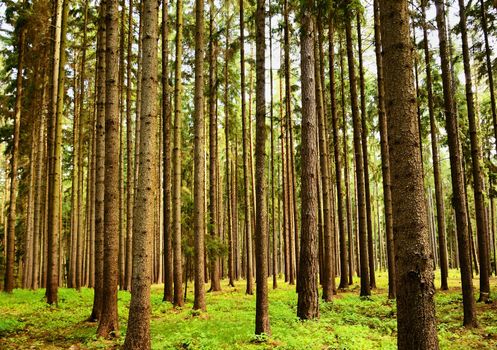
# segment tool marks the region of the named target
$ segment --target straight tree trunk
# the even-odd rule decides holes
[[[298,296],[297,317],[304,320],[319,318],[318,271],[318,258],[317,254],[318,244],[318,231],[316,214],[318,210],[317,176],[318,148],[316,136],[317,132],[317,125],[314,68],[315,60],[313,47],[315,34],[312,13],[314,5],[314,0],[306,0],[301,3],[301,69],[302,91],[302,157],[303,161],[301,179],[301,199],[302,203],[301,210],[302,214],[301,243],[298,278]]]
[[[173,286],[174,282],[173,269],[173,254],[171,216],[171,115],[171,111],[169,87],[169,51],[168,36],[169,32],[168,13],[168,0],[163,0],[162,7],[162,31],[161,35],[162,45],[162,127],[163,138],[162,136],[163,148],[162,152],[163,160],[163,177],[162,181],[163,191],[163,228],[164,272],[164,292],[163,301],[173,302]]]
[[[217,90],[215,79],[215,72],[217,65],[217,61],[215,58],[215,46],[213,34],[214,32],[214,12],[215,8],[213,0],[210,0],[209,5],[210,20],[209,21],[209,50],[208,54],[209,60],[209,97],[208,101],[209,109],[209,155],[210,159],[209,166],[209,214],[210,224],[208,227],[211,238],[215,241],[219,239],[220,226],[218,208],[218,179],[217,175],[218,159],[217,136],[217,116],[216,112]],[[214,252],[210,257],[210,268],[211,284],[210,291],[221,291],[219,271],[219,259]],[[199,104],[199,109],[203,109],[203,105]],[[202,121],[203,123],[203,115],[200,115]],[[199,140],[203,144],[205,140]],[[203,70],[203,66],[199,68]],[[199,169],[197,166],[195,169]]]
[[[382,46],[380,24],[380,13],[378,0],[374,0],[374,24],[375,48],[377,71],[378,107],[378,121],[380,132],[380,144],[382,168],[384,209],[387,253],[388,277],[388,286],[389,290],[388,295],[388,299],[395,299],[396,295],[396,269],[394,245],[392,206],[390,166],[390,156],[388,139],[387,120],[385,105],[385,97],[383,67]]]
[[[204,36],[204,0],[196,0],[195,11],[196,16],[195,29],[195,65],[194,130],[194,165],[195,169],[194,180],[194,202],[195,262],[194,309],[205,310],[204,267],[204,250],[205,214],[204,210],[205,194],[205,184],[204,179],[205,173],[205,153],[204,108],[204,57],[205,53]]]
[[[47,248],[46,291],[47,303],[51,305],[58,302],[59,268],[59,239],[61,226],[59,222],[61,213],[60,211],[61,161],[62,108],[63,104],[63,98],[59,94],[63,95],[64,91],[65,70],[63,69],[65,61],[65,39],[67,18],[66,13],[67,5],[65,0],[60,0],[54,4],[54,20],[53,37],[54,39],[52,49],[53,59],[51,83],[51,98],[49,104],[49,114],[51,117],[50,127],[48,133],[48,156],[49,164],[47,225]]]
[[[398,349],[438,349],[434,294],[434,275],[428,236],[426,206],[424,192],[416,108],[413,71],[413,50],[409,35],[408,1],[380,0],[381,26],[381,33],[385,73],[385,104],[387,108],[389,145],[391,164],[393,221],[395,236],[395,247],[397,266],[397,307]],[[397,62],[403,62],[402,66]]]
[[[266,18],[265,0],[257,0],[256,7],[256,133],[255,156],[255,197],[256,201],[255,210],[255,246],[256,268],[256,309],[255,334],[263,334],[270,335],[269,315],[268,306],[268,289],[267,280],[268,274],[267,215],[265,167],[266,157],[266,125],[265,72],[265,58],[266,44],[265,40]]]
[[[447,28],[445,16],[445,8],[443,0],[435,0],[436,10],[436,17],[439,41],[444,99],[444,105],[450,158],[454,208],[457,230],[457,237],[459,261],[460,265],[464,313],[463,325],[470,328],[477,325],[472,279],[470,253],[470,243],[468,229],[467,206],[465,200],[465,187],[463,176],[463,171],[459,138],[458,137],[458,128],[453,89],[453,84],[450,66],[450,61],[449,46],[447,40]]]
[[[432,84],[431,57],[429,49],[428,34],[426,19],[426,11],[427,1],[423,0],[421,4],[422,6],[423,34],[423,40],[425,56],[426,78],[426,83],[429,115],[430,119],[430,128],[432,148],[433,169],[437,217],[437,225],[440,257],[441,279],[441,290],[448,290],[448,284],[447,280],[448,276],[447,247],[446,238],[444,198],[443,189],[440,171],[440,165],[438,139],[436,121],[434,111],[433,93]]]
[[[357,198],[358,220],[360,271],[361,277],[361,287],[360,296],[367,296],[371,294],[370,288],[369,271],[367,225],[365,184],[363,151],[361,134],[362,130],[359,112],[357,90],[355,63],[352,41],[352,33],[351,22],[347,20],[346,27],[346,37],[348,64],[350,87],[352,109],[352,113],[354,136],[354,149],[357,172],[356,174],[357,182]]]
[[[95,279],[93,307],[89,320],[94,322],[100,319],[103,306],[103,275],[104,265],[103,261],[104,257],[104,234],[105,230],[104,221],[104,204],[105,200],[104,196],[105,182],[105,102],[106,98],[105,81],[105,69],[106,65],[105,58],[105,49],[106,45],[105,41],[106,33],[105,14],[106,2],[104,0],[100,2],[97,38],[96,94],[97,98],[96,105],[96,129],[95,133],[96,141],[96,147],[95,151],[96,155],[95,164],[96,169],[95,180]]]
[[[174,293],[174,305],[180,307],[184,305],[182,280],[183,276],[182,259],[181,232],[181,144],[182,108],[182,58],[183,52],[182,48],[183,34],[183,0],[177,0],[176,17],[176,59],[175,70],[174,109],[172,163],[173,168],[172,183],[172,227],[174,258],[173,257]]]
[[[246,287],[246,294],[253,295],[253,282],[252,249],[251,218],[251,211],[249,190],[250,188],[249,172],[248,163],[249,163],[248,154],[249,150],[247,130],[247,123],[245,93],[245,52],[244,47],[245,43],[244,22],[244,0],[239,0],[240,35],[240,55],[241,69],[240,73],[241,79],[241,107],[242,129],[243,165],[244,189],[245,222],[245,233],[246,273],[247,286]]]
[[[143,5],[141,15],[143,23],[143,31],[148,34],[142,37],[142,82],[140,144],[139,170],[136,201],[134,215],[133,242],[133,249],[132,290],[127,331],[124,345],[124,349],[142,349],[146,350],[151,348],[150,327],[151,307],[150,303],[151,269],[152,258],[150,252],[152,248],[152,240],[154,233],[154,205],[156,188],[159,183],[159,175],[156,170],[158,165],[158,150],[155,136],[158,131],[157,105],[156,100],[158,81],[157,83],[158,19],[158,2],[153,0],[143,0]]]
[[[119,52],[119,38],[118,0],[106,0],[106,23],[105,90],[105,142],[104,219],[104,225],[105,233],[103,238],[104,242],[103,294],[102,309],[97,332],[98,336],[103,337],[115,336],[119,333],[117,301],[118,281],[119,224],[119,150],[120,146],[119,127],[119,95],[118,86]]]
[[[466,9],[464,1],[459,0],[459,15],[461,31],[462,44],[463,62],[465,77],[465,86],[470,138],[470,144],[472,164],[473,186],[478,241],[478,254],[480,266],[480,291],[479,302],[488,302],[490,291],[489,277],[490,273],[489,258],[488,229],[486,220],[485,209],[483,178],[480,162],[482,158],[478,133],[478,118],[475,112],[472,77],[467,28]]]
[[[374,245],[373,238],[372,218],[371,207],[371,199],[369,179],[369,172],[368,149],[367,141],[368,133],[367,124],[365,83],[363,63],[361,24],[361,17],[359,13],[356,15],[357,29],[358,50],[359,68],[359,74],[361,122],[361,136],[364,171],[365,195],[367,226],[368,259],[370,282],[370,288],[376,288],[375,267]]]
[[[12,292],[14,288],[15,243],[17,215],[16,211],[17,205],[18,177],[19,140],[20,136],[21,115],[22,109],[23,85],[24,57],[24,52],[26,28],[24,26],[19,29],[17,49],[18,55],[16,85],[16,94],[14,116],[14,129],[12,153],[10,161],[10,193],[7,227],[6,266],[4,284],[4,291],[8,293]]]
[[[339,143],[340,142],[338,134],[339,132],[337,110],[336,106],[335,77],[335,68],[334,38],[335,28],[333,18],[333,16],[330,16],[329,25],[329,34],[328,38],[329,48],[329,73],[330,89],[331,111],[331,117],[333,141],[333,149],[335,165],[335,176],[337,200],[337,208],[339,235],[340,257],[340,280],[339,289],[344,289],[348,287],[348,265],[346,228],[345,224],[342,181],[342,169],[340,156]]]

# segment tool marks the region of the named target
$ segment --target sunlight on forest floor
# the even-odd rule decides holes
[[[396,349],[396,331],[395,304],[386,299],[387,272],[377,272],[378,288],[370,299],[361,299],[358,295],[359,287],[356,283],[346,292],[339,292],[332,303],[321,303],[321,317],[319,321],[300,322],[296,317],[297,296],[293,286],[288,286],[281,279],[277,290],[271,290],[271,279],[268,280],[270,291],[270,317],[272,336],[267,339],[253,336],[255,317],[255,296],[245,296],[245,281],[239,281],[235,288],[227,287],[227,280],[223,281],[223,291],[218,293],[207,293],[207,312],[202,314],[192,311],[193,287],[189,285],[187,302],[182,310],[174,309],[171,304],[162,302],[162,285],[153,286],[152,301],[152,344],[154,349],[379,349]],[[80,292],[65,288],[60,290],[60,302],[57,308],[47,306],[44,300],[44,290],[33,291],[17,290],[11,295],[0,294],[0,349],[103,349],[114,348],[123,343],[130,296],[128,292],[119,292],[119,305],[121,336],[113,340],[97,340],[95,335],[96,325],[84,321],[90,314],[92,303],[92,289],[84,289]],[[474,330],[467,330],[462,327],[462,302],[457,271],[451,271],[449,280],[450,290],[446,292],[437,291],[436,295],[439,337],[441,349],[497,349],[497,301],[492,305],[477,304],[480,327]],[[493,299],[497,300],[497,280],[494,276],[491,281]],[[478,279],[474,283],[477,291]]]

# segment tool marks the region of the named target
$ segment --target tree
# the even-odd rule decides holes
[[[106,0],[106,22],[105,87],[105,146],[104,217],[104,249],[103,280],[103,294],[102,307],[97,334],[102,337],[107,337],[114,334],[118,334],[118,313],[117,306],[118,272],[119,214],[119,150],[120,146],[119,127],[119,96],[118,87],[119,35],[118,0]]]
[[[459,13],[462,43],[463,62],[465,77],[466,104],[469,124],[470,142],[473,182],[475,210],[477,227],[479,267],[480,267],[480,295],[478,301],[483,302],[488,302],[490,293],[489,274],[490,274],[488,240],[488,228],[486,220],[486,214],[482,172],[480,163],[482,158],[478,133],[477,120],[474,103],[472,76],[467,30],[466,9],[464,1],[459,0]]]
[[[150,349],[151,345],[150,334],[150,324],[151,308],[150,304],[151,262],[152,240],[154,229],[154,205],[155,191],[158,186],[157,159],[157,145],[153,136],[157,134],[158,128],[156,96],[157,92],[157,74],[158,2],[153,0],[143,0],[143,6],[141,14],[143,25],[143,30],[148,34],[142,37],[142,86],[140,143],[139,171],[134,216],[133,239],[133,257],[132,290],[127,332],[124,345],[124,349]]]
[[[429,51],[429,47],[426,17],[426,8],[427,0],[421,1],[422,10],[423,32],[423,43],[425,55],[426,79],[426,83],[430,124],[430,128],[432,148],[433,172],[434,177],[435,193],[437,216],[437,222],[440,256],[441,280],[441,290],[448,290],[448,284],[447,280],[448,274],[447,249],[445,234],[445,212],[443,190],[440,171],[439,148],[438,144],[437,127],[435,117],[433,97],[431,62],[431,56]]]
[[[357,90],[355,63],[352,41],[352,36],[351,21],[346,21],[345,27],[346,31],[346,47],[348,62],[348,66],[350,85],[351,104],[352,110],[354,150],[357,173],[356,177],[357,181],[357,206],[359,214],[358,216],[359,242],[359,252],[361,283],[361,287],[360,296],[367,296],[371,294],[370,288],[369,273],[368,245],[367,230],[366,200],[365,185],[364,163],[362,143],[362,136],[361,132],[362,128],[359,112]],[[350,8],[347,8],[347,12],[350,17]]]
[[[438,349],[434,296],[434,275],[426,219],[426,202],[424,198],[423,180],[414,86],[412,46],[409,35],[408,1],[380,0],[381,26],[381,37],[383,50],[385,81],[385,104],[387,108],[388,122],[388,136],[391,165],[392,189],[393,224],[395,235],[395,250],[397,265],[396,275],[397,279],[397,307],[398,349]]]
[[[386,117],[384,88],[383,61],[381,53],[381,39],[380,18],[379,5],[378,0],[374,0],[374,24],[375,48],[377,71],[378,109],[378,121],[380,132],[380,140],[382,171],[384,208],[387,249],[389,298],[394,299],[396,295],[395,257],[394,246],[392,206],[390,167],[390,158],[388,142],[387,117]]]
[[[23,87],[24,52],[26,29],[24,24],[17,28],[18,34],[18,41],[17,45],[18,53],[16,87],[16,94],[14,112],[14,125],[13,144],[10,165],[11,166],[9,175],[10,181],[10,200],[8,212],[7,230],[6,265],[4,284],[4,291],[8,293],[12,293],[14,286],[14,273],[15,245],[17,214],[16,208],[18,185],[18,168],[20,131],[22,107]]]
[[[245,91],[245,58],[244,47],[245,43],[244,22],[244,0],[239,0],[240,36],[240,76],[241,80],[240,84],[241,102],[242,134],[243,171],[244,185],[245,229],[246,270],[246,279],[247,281],[246,294],[253,295],[253,273],[252,250],[251,217],[251,211],[249,193],[249,183],[248,154],[249,150],[247,130]]]
[[[317,147],[317,127],[314,61],[314,41],[315,31],[312,13],[314,5],[314,0],[306,0],[301,3],[301,52],[302,110],[302,157],[303,163],[301,177],[301,214],[301,237],[298,282],[298,302],[297,315],[301,320],[319,318],[318,283],[317,277],[318,269],[317,253],[318,243],[318,231],[316,214],[318,210],[317,173],[318,152]]]
[[[450,157],[453,199],[457,231],[458,252],[460,268],[463,299],[464,315],[463,324],[468,327],[472,327],[477,325],[473,291],[472,276],[470,254],[470,241],[468,231],[468,224],[467,207],[465,199],[465,188],[461,155],[460,144],[458,134],[458,125],[454,98],[452,74],[451,75],[449,46],[447,40],[447,29],[444,4],[443,0],[435,0],[436,10],[436,20],[438,29],[439,45],[441,63],[443,90],[446,127]]]
[[[172,165],[173,169],[172,180],[172,228],[174,256],[173,260],[174,282],[174,305],[179,307],[183,306],[182,271],[181,228],[181,135],[182,113],[182,69],[181,71],[182,57],[183,23],[183,4],[182,0],[177,0],[176,17],[176,39],[175,43],[176,47],[175,80],[174,97],[174,106],[173,137],[173,157]]]
[[[256,17],[256,136],[255,159],[255,191],[256,195],[255,236],[256,278],[257,283],[256,290],[256,321],[255,334],[270,334],[269,318],[268,311],[268,293],[267,278],[268,274],[267,215],[265,168],[266,155],[265,151],[266,145],[266,130],[265,67],[265,57],[266,45],[265,41],[266,17],[265,0],[257,0]]]
[[[194,165],[196,170],[194,177],[194,221],[195,243],[195,290],[194,309],[205,310],[204,268],[204,243],[205,221],[204,205],[205,199],[205,184],[204,180],[205,162],[204,121],[204,83],[203,70],[205,49],[204,46],[204,0],[196,0],[195,13],[196,13],[195,56],[195,97],[194,132]]]

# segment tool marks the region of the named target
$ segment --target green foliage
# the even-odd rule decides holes
[[[293,286],[289,286],[280,281],[280,288],[270,291],[270,318],[272,335],[254,336],[255,296],[244,295],[244,281],[237,282],[234,289],[223,282],[223,292],[207,294],[207,312],[192,311],[193,293],[190,287],[184,309],[173,308],[171,304],[162,302],[162,286],[154,286],[152,290],[152,315],[151,330],[154,349],[388,349],[396,349],[396,303],[386,298],[386,272],[378,272],[377,278],[380,287],[371,298],[362,301],[358,295],[358,286],[354,285],[346,292],[338,294],[331,303],[321,303],[321,316],[319,320],[302,322],[296,317],[297,296]],[[95,338],[96,324],[84,321],[89,315],[92,303],[92,290],[83,288],[80,292],[70,289],[61,289],[59,307],[48,307],[44,300],[44,291],[15,290],[12,295],[3,295],[0,299],[0,349],[21,349],[32,348],[55,349],[77,347],[88,349],[106,349],[123,343],[130,297],[129,292],[119,292],[119,308],[121,335],[115,340],[109,341]],[[468,330],[462,327],[462,301],[459,287],[459,277],[457,271],[451,271],[449,277],[450,291],[436,293],[439,338],[441,349],[489,349],[497,347],[497,314],[493,305],[477,304],[480,329]]]

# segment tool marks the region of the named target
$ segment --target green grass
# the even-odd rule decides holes
[[[255,297],[244,295],[244,281],[239,281],[234,288],[228,287],[227,282],[223,280],[223,291],[218,293],[207,293],[207,313],[192,312],[193,294],[190,287],[185,307],[176,310],[168,303],[162,303],[162,286],[154,286],[152,294],[152,343],[154,349],[371,349],[396,349],[396,332],[395,303],[386,299],[386,272],[379,272],[377,276],[379,287],[368,300],[358,297],[358,285],[353,285],[348,292],[340,292],[331,303],[320,304],[321,316],[319,321],[300,322],[296,317],[297,296],[293,286],[289,286],[280,280],[278,290],[270,290],[270,307],[271,337],[254,337]],[[44,290],[33,291],[15,290],[12,295],[0,294],[0,349],[106,349],[116,347],[123,343],[126,330],[127,313],[130,297],[128,292],[119,292],[120,337],[112,340],[96,339],[96,324],[86,322],[92,307],[92,289],[84,289],[80,292],[64,288],[60,290],[60,301],[58,307],[47,306],[44,300]],[[497,305],[477,305],[480,328],[469,330],[462,327],[462,301],[457,271],[451,271],[449,282],[451,289],[447,292],[437,291],[436,295],[439,337],[441,349],[497,349]],[[492,279],[492,289],[496,287],[496,279]],[[497,294],[492,294],[493,300],[497,299]]]

